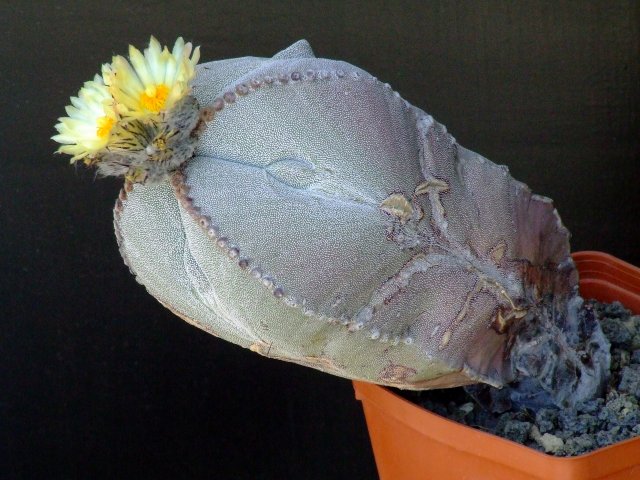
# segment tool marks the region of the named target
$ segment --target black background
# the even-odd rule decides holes
[[[302,37],[309,40],[318,56],[342,59],[368,70],[446,125],[461,144],[511,168],[513,176],[553,199],[572,235],[573,250],[603,250],[640,265],[639,218],[640,3],[636,2],[309,2],[286,3],[249,0],[238,2],[172,2],[130,1],[0,2],[0,263],[0,478],[49,478],[374,479],[376,472],[360,405],[354,400],[350,382],[297,366],[267,359],[203,333],[167,312],[133,280],[120,258],[112,230],[112,207],[120,185],[117,180],[94,181],[92,173],[68,166],[68,157],[51,154],[57,147],[49,138],[69,99],[115,53],[125,54],[129,43],[143,48],[151,33],[170,46],[179,34],[201,46],[203,61],[248,55],[270,56]]]

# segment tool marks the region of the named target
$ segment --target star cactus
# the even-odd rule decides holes
[[[483,382],[500,387],[512,381],[523,387],[514,394],[526,402],[532,390],[536,399],[565,404],[594,396],[601,390],[609,364],[608,347],[596,320],[581,312],[577,272],[569,254],[569,236],[550,200],[510,177],[508,170],[459,145],[442,125],[370,74],[346,62],[316,58],[307,42],[300,41],[271,58],[246,57],[197,65],[191,90],[151,123],[151,132],[165,132],[161,140],[175,139],[170,149],[159,148],[154,134],[137,136],[143,161],[120,149],[121,163],[141,169],[142,176],[123,168],[115,172],[128,175],[115,207],[116,236],[124,261],[149,292],[179,317],[212,334],[266,356],[310,366],[335,375],[409,389],[439,388]],[[137,54],[131,57],[139,73],[144,59]],[[143,83],[140,95],[154,94]],[[166,152],[160,161],[153,156],[158,149]]]

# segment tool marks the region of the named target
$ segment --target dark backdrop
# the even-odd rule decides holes
[[[151,33],[170,45],[179,34],[201,46],[203,61],[248,55],[269,56],[299,39],[309,39],[318,56],[343,59],[368,70],[446,125],[463,145],[509,167],[514,176],[553,199],[573,237],[573,250],[598,249],[640,265],[638,208],[639,202],[640,9],[638,2],[310,2],[285,3],[249,0],[222,3],[188,0],[159,3],[133,0],[73,2],[0,2],[0,243],[2,268],[0,278],[0,477],[5,478],[69,478],[372,479],[377,477],[360,405],[354,400],[350,382],[304,368],[267,359],[207,335],[167,312],[133,280],[120,258],[112,231],[112,207],[120,184],[115,180],[94,181],[92,173],[69,167],[68,157],[54,156],[53,125],[71,96],[115,53],[125,53],[129,42],[143,48]]]

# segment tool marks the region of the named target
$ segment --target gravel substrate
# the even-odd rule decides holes
[[[504,391],[485,386],[417,392],[401,391],[402,396],[438,414],[469,426],[483,430],[556,456],[570,456],[582,454],[607,445],[640,435],[640,315],[633,315],[619,303],[603,304],[592,300],[588,301],[599,314],[603,331],[611,344],[611,374],[605,397],[582,403],[573,408],[542,408],[536,412],[526,409],[514,409]]]

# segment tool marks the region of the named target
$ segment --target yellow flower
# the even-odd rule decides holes
[[[202,119],[197,100],[190,93],[190,83],[195,75],[195,67],[199,58],[199,50],[179,37],[171,52],[152,36],[148,48],[142,53],[133,46],[129,46],[129,61],[121,56],[113,57],[112,63],[103,65],[103,74],[84,84],[77,97],[71,97],[71,105],[66,108],[68,117],[60,118],[56,128],[59,133],[51,138],[62,144],[57,152],[72,155],[71,164],[81,159],[88,165],[96,167],[100,176],[123,176],[129,181],[137,183],[156,183],[165,179],[173,171],[192,157],[199,138],[198,127]]]
[[[93,81],[86,82],[79,92],[77,97],[71,97],[72,105],[66,106],[66,111],[69,116],[59,118],[59,123],[55,127],[59,134],[52,137],[53,140],[63,144],[56,152],[65,153],[72,155],[71,164],[84,157],[86,163],[90,163],[89,155],[95,154],[106,146],[110,139],[113,128],[117,121],[113,99],[108,89],[100,76],[96,75]]]
[[[152,36],[148,47],[143,54],[133,46],[129,45],[129,62],[123,56],[115,56],[110,64],[103,65],[103,76],[107,85],[116,102],[117,111],[124,116],[138,118],[159,113],[170,108],[191,91],[189,84],[195,74],[195,67],[199,58],[199,46],[192,51],[191,43],[186,43],[179,37],[170,53],[166,46],[162,50],[160,43]]]

